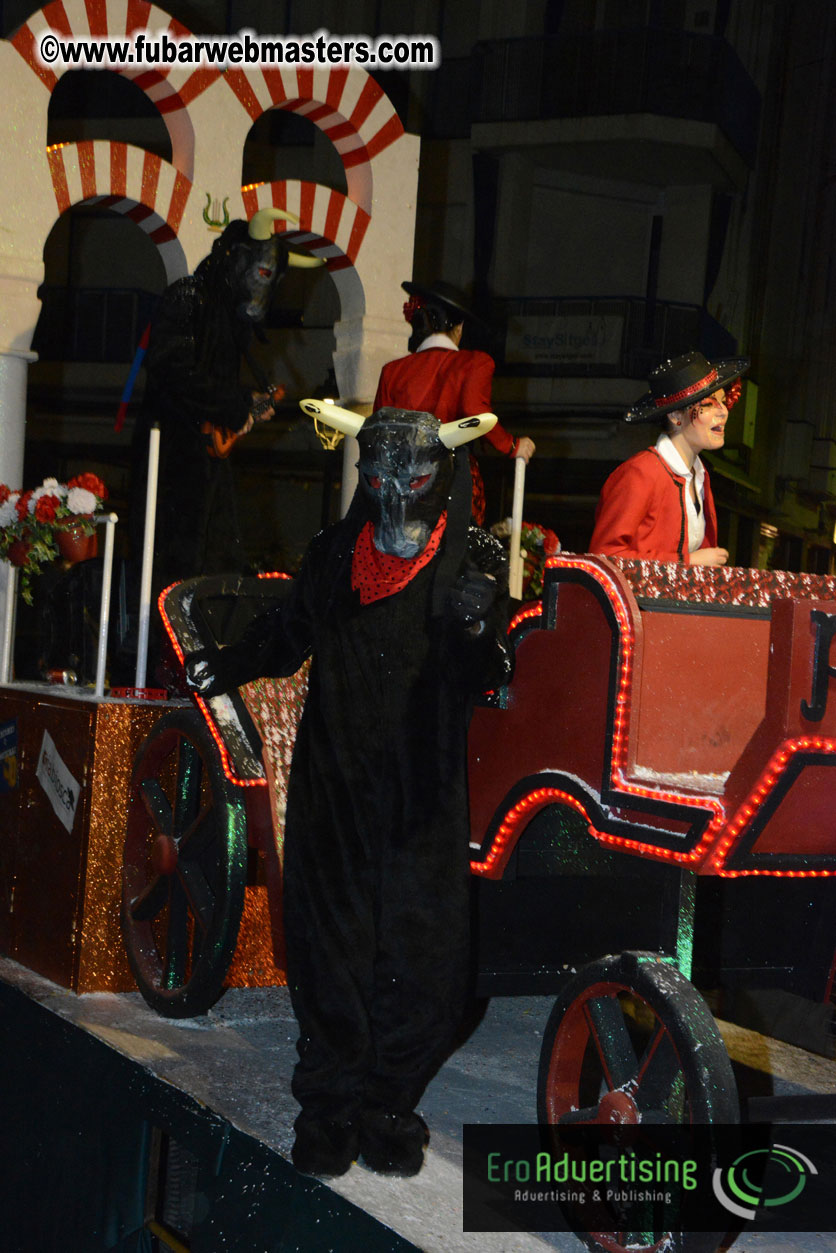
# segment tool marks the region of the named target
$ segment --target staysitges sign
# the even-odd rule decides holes
[[[79,799],[80,786],[65,764],[48,732],[44,731],[40,749],[36,777],[43,788],[57,816],[69,833],[72,831]]]
[[[565,315],[531,316],[519,315],[510,317],[507,328],[505,350],[505,363],[524,365],[554,365],[583,364],[616,365],[620,360],[625,319],[619,315],[588,316],[584,315]]]

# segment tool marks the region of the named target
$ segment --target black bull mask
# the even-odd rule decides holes
[[[374,542],[379,551],[402,558],[410,558],[423,551],[441,515],[450,501],[454,475],[454,449],[486,433],[496,422],[495,415],[483,414],[444,424],[429,413],[384,407],[365,419],[328,401],[304,400],[299,405],[308,415],[356,437],[360,448],[359,488],[374,529]],[[468,501],[471,478],[467,473]]]
[[[324,259],[293,251],[280,234],[274,234],[274,223],[281,220],[298,226],[299,217],[287,211],[269,207],[257,210],[250,220],[237,219],[229,223],[213,246],[210,256],[202,264],[209,267],[225,290],[225,297],[238,319],[255,324],[263,322],[267,314],[276,286],[288,268],[317,268],[325,264]]]
[[[263,322],[267,314],[275,288],[288,268],[288,248],[278,234],[266,240],[256,240],[246,237],[233,244],[229,251],[226,264],[226,276],[232,304],[237,317],[257,323]]]
[[[360,447],[359,481],[374,528],[374,543],[380,552],[409,559],[423,551],[448,501],[453,477],[453,455],[438,439],[439,422],[429,414],[384,407],[368,419],[357,436]]]

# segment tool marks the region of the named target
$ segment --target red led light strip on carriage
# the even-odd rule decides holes
[[[831,870],[794,870],[778,868],[755,867],[738,870],[725,868],[725,862],[732,848],[737,842],[758,811],[768,798],[785,772],[795,753],[801,752],[836,753],[836,740],[815,736],[808,736],[785,741],[776,749],[762,774],[744,802],[738,808],[709,859],[708,863],[719,876],[730,878],[750,876],[767,876],[789,878],[816,878],[833,877],[835,872]]]
[[[594,837],[603,843],[667,861],[694,866],[705,858],[710,846],[725,825],[724,837],[717,843],[708,863],[720,877],[764,876],[794,878],[834,877],[832,870],[793,870],[774,868],[725,869],[724,864],[730,850],[776,785],[794,754],[799,751],[836,753],[836,740],[819,737],[803,737],[786,742],[777,749],[757,783],[726,827],[725,807],[715,798],[699,798],[630,783],[624,776],[628,724],[631,700],[634,638],[631,619],[620,590],[606,571],[585,559],[556,556],[547,560],[547,567],[583,569],[604,588],[617,619],[621,635],[612,748],[611,783],[620,792],[713,811],[713,816],[698,845],[687,854],[643,842],[600,832],[593,826],[579,801],[555,789],[537,789],[523,798],[505,815],[484,861],[471,863],[472,872],[485,875],[495,869],[510,851],[514,837],[539,808],[556,799],[564,800],[584,816]],[[518,614],[512,626],[543,611],[540,603]]]
[[[537,601],[526,607],[526,609],[520,611],[514,616],[507,629],[507,635],[511,636],[515,629],[521,626],[527,621],[542,615],[542,601]],[[491,697],[496,695],[495,689],[490,689],[483,694],[487,697]]]
[[[194,699],[204,718],[205,722],[218,750],[223,771],[228,780],[237,786],[247,787],[266,786],[266,777],[254,779],[241,779],[232,770],[228,752],[219,733],[210,710],[205,700],[193,693]],[[174,633],[164,609],[164,598],[178,583],[174,583],[161,592],[158,601],[158,608],[167,633],[180,664],[184,664],[184,653]]]
[[[618,623],[620,634],[613,731],[610,782],[617,791],[644,799],[652,799],[695,809],[712,811],[713,815],[698,845],[687,853],[640,841],[599,831],[590,824],[589,829],[596,839],[609,846],[631,851],[660,860],[692,866],[700,862],[726,821],[725,808],[717,798],[698,797],[632,783],[625,778],[627,732],[631,704],[634,637],[632,622],[620,588],[604,569],[586,558],[559,555],[547,559],[546,568],[580,570],[596,580],[606,593]],[[471,861],[472,872],[483,875],[497,869],[510,853],[514,837],[532,816],[532,810],[549,802],[553,789],[537,789],[518,802],[505,816],[497,830],[484,861]],[[584,813],[578,801],[570,797],[573,807]],[[533,795],[541,798],[536,802],[528,802]]]
[[[538,601],[531,604],[517,613],[509,624],[508,631],[509,635],[513,633],[515,629],[519,627],[529,620],[542,616],[542,601]]]
[[[500,824],[485,860],[481,862],[471,862],[471,868],[474,873],[484,875],[498,868],[515,833],[533,817],[535,813],[550,803],[559,802],[567,804],[579,812],[587,823],[590,833],[597,839],[606,838],[592,824],[588,814],[581,801],[572,795],[558,788],[545,787],[533,790],[520,800],[509,810]]]
[[[632,698],[632,682],[634,643],[633,624],[621,590],[612,577],[601,567],[583,558],[562,559],[558,556],[548,560],[547,565],[583,570],[600,584],[606,592],[620,629],[620,642],[614,716],[610,783],[617,791],[645,799],[656,799],[681,806],[712,811],[713,816],[699,844],[687,854],[660,848],[656,845],[603,833],[597,837],[609,845],[654,855],[668,861],[689,864],[700,862],[726,820],[724,804],[716,798],[697,797],[669,790],[632,783],[625,776],[627,752],[627,734]]]
[[[201,697],[194,693],[194,699],[203,716],[209,731],[218,749],[224,774],[232,784],[242,787],[267,787],[267,776],[254,779],[242,779],[233,771],[227,749],[221,737],[207,702]],[[178,584],[175,582],[161,592],[158,601],[158,609],[168,636],[180,664],[184,665],[184,653],[174,633],[164,607],[165,596]],[[279,572],[260,573],[257,577],[267,579],[290,579],[292,576]]]

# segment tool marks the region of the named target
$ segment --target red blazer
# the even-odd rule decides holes
[[[620,465],[607,479],[601,491],[597,508],[595,526],[589,548],[590,553],[690,564],[687,537],[686,498],[687,480],[675,473],[654,447],[637,453]],[[704,481],[705,537],[700,548],[715,547],[717,543],[716,513],[707,470]]]
[[[429,348],[389,362],[382,369],[373,408],[392,406],[432,413],[443,423],[469,416],[492,411],[491,388],[495,364],[489,355],[481,351]],[[502,453],[511,454],[516,441],[498,422],[485,438]]]

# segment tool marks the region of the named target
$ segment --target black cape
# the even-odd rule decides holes
[[[443,560],[438,555],[399,592],[363,606],[351,586],[351,556],[358,528],[349,518],[314,538],[288,601],[255,622],[240,643],[221,651],[218,667],[224,687],[258,676],[292,673],[309,654],[312,658],[308,697],[297,736],[289,784],[286,825],[284,903],[289,985],[301,1033],[293,1093],[308,1112],[331,1118],[351,1118],[363,1107],[409,1112],[449,1046],[464,1003],[469,953],[469,866],[466,746],[468,720],[474,694],[509,681],[512,663],[506,631],[507,597],[503,549],[475,526],[467,531],[466,561],[499,581],[500,593],[481,629],[466,626],[439,607],[433,588]]]

